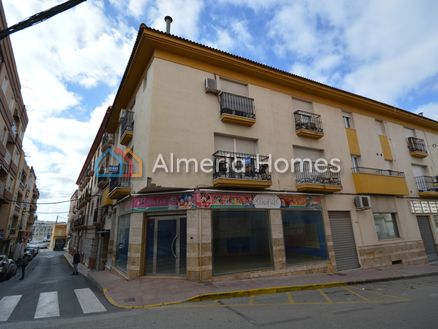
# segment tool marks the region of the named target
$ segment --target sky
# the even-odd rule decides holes
[[[76,187],[75,183],[107,107],[111,105],[131,52],[140,23],[165,31],[164,15],[173,16],[172,34],[186,38],[348,91],[402,108],[438,120],[438,21],[436,17],[438,2],[434,0],[356,0],[218,0],[212,1],[190,0],[89,0],[78,6],[30,28],[13,34],[11,38],[21,83],[24,102],[28,111],[29,121],[24,140],[24,149],[28,163],[35,168],[40,196],[37,214],[39,220],[67,220],[69,204],[45,205],[41,203],[69,200]],[[2,0],[9,26],[67,0]]]

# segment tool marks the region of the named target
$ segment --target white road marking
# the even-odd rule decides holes
[[[40,294],[34,318],[37,319],[41,318],[54,317],[58,317],[60,316],[58,299],[58,293],[55,291],[51,292],[44,292]]]
[[[15,295],[13,296],[7,296],[3,297],[0,301],[0,322],[2,322],[7,321],[15,308],[20,300],[22,296],[23,295]]]
[[[86,288],[82,288],[84,289],[75,289],[74,291],[77,297],[84,314],[100,312],[104,312],[107,310],[106,309],[91,290],[92,289]]]

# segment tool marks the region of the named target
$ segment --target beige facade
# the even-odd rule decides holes
[[[110,232],[108,262],[114,270],[130,279],[145,275],[161,275],[159,267],[166,263],[173,275],[185,275],[187,279],[204,281],[278,274],[334,271],[350,268],[424,263],[437,257],[438,173],[438,125],[436,121],[226,54],[184,40],[142,27],[115,100],[100,128],[78,181],[85,189],[95,178],[86,179],[83,174],[102,154],[101,141],[105,132],[111,136],[111,150],[122,150],[121,154],[105,154],[107,173],[121,172],[112,176],[108,187],[92,190],[104,199],[110,197],[105,206]],[[319,174],[303,167],[300,172],[280,172],[285,163],[267,173],[263,167],[255,165],[255,154],[270,156],[273,166],[277,159],[309,158],[313,162],[319,158],[340,160],[340,173]],[[154,165],[165,163],[170,171],[172,156],[176,170],[178,158],[201,160],[212,159],[218,166],[211,173],[196,172],[193,163],[188,173],[183,165],[180,172],[166,173],[163,166],[154,172]],[[240,159],[244,164],[244,175],[218,170],[227,158]],[[246,252],[254,260],[246,269],[233,266],[231,259],[240,259]],[[242,234],[224,223],[235,217]],[[341,248],[346,243],[351,243],[350,254]],[[167,238],[171,243],[171,249],[163,247]],[[176,264],[167,264],[174,256]],[[264,238],[270,245],[261,245]]]
[[[0,46],[0,253],[8,253],[17,239],[28,239],[32,230],[32,226],[35,219],[36,203],[39,196],[36,186],[36,178],[33,168],[27,165],[22,147],[24,133],[28,123],[28,119],[21,93],[21,88],[11,44],[9,37],[1,41]],[[0,8],[0,29],[4,29],[7,25],[3,8]]]

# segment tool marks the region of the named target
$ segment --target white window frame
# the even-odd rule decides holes
[[[389,213],[373,213],[373,215],[374,223],[378,240],[381,241],[396,239],[400,239],[400,232],[396,214],[388,212]],[[386,235],[383,235],[379,234],[379,230],[376,221],[376,216],[379,216],[381,219],[383,215],[385,217],[383,222],[386,224],[391,223],[392,223],[392,229],[387,226],[385,227],[386,231]],[[390,235],[389,235],[388,231],[392,230],[394,234]],[[387,217],[390,216],[389,218]]]

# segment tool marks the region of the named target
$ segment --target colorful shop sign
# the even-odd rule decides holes
[[[135,196],[132,201],[132,211],[156,211],[179,210],[199,208],[204,209],[235,209],[247,208],[270,209],[320,209],[321,205],[321,198],[317,196],[269,194],[243,193],[209,192],[194,192],[192,193],[171,194],[151,195],[143,195]]]
[[[168,194],[148,196],[137,196],[133,198],[132,205],[133,211],[153,211],[170,210],[189,209],[196,208],[193,195],[192,193],[184,193],[182,194]]]

